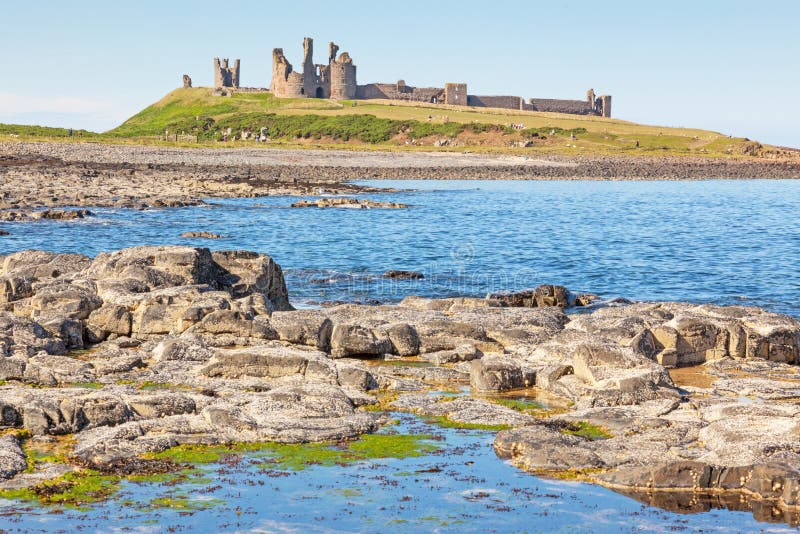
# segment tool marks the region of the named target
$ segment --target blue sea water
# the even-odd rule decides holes
[[[411,205],[407,210],[287,209],[295,197],[213,200],[209,206],[147,211],[95,209],[97,216],[78,222],[4,223],[12,235],[0,238],[0,254],[32,248],[89,254],[142,244],[188,244],[216,249],[244,248],[270,254],[284,268],[292,300],[297,304],[325,301],[397,301],[410,294],[434,296],[485,295],[488,291],[522,289],[545,283],[563,284],[572,290],[644,300],[677,300],[758,306],[800,317],[800,181],[744,181],[712,180],[691,182],[503,181],[376,181],[369,184],[416,191],[367,195],[372,199],[400,201]],[[388,269],[410,269],[424,272],[426,280],[397,282],[378,278]],[[224,235],[220,240],[181,239],[181,232],[202,229]]]
[[[214,200],[207,206],[160,210],[93,209],[95,216],[81,221],[1,224],[11,235],[0,238],[0,254],[32,248],[93,255],[135,244],[186,244],[217,249],[248,249],[271,254],[284,269],[292,301],[301,306],[327,301],[395,302],[408,295],[484,295],[489,291],[529,288],[545,282],[611,297],[753,305],[800,317],[800,181],[706,181],[692,182],[379,181],[369,185],[414,190],[366,195],[373,199],[408,203],[409,210],[288,209],[296,197]],[[164,530],[202,532],[231,531],[286,532],[321,531],[562,532],[784,531],[788,525],[759,523],[751,513],[709,509],[697,514],[680,514],[649,507],[608,490],[584,484],[550,481],[528,475],[497,459],[491,448],[492,432],[433,429],[414,417],[401,415],[400,431],[435,432],[444,448],[438,455],[347,466],[317,467],[273,479],[246,462],[234,473],[226,466],[209,466],[210,484],[172,488],[126,484],[120,496],[84,511],[28,508],[0,501],[0,531],[59,530],[160,532]],[[190,512],[147,505],[170,491],[192,499],[219,499],[223,504]],[[388,269],[413,269],[426,274],[422,281],[390,281],[379,277]],[[220,240],[182,239],[180,233],[199,229],[224,235]]]

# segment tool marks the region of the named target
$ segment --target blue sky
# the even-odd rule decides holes
[[[0,122],[37,123],[104,130],[112,127],[177,86],[183,73],[190,73],[196,86],[211,83],[213,56],[242,58],[242,86],[268,86],[270,77],[271,49],[282,46],[293,63],[300,64],[302,37],[314,37],[318,62],[325,60],[328,41],[334,40],[355,59],[360,83],[404,79],[412,85],[440,85],[448,81],[467,81],[471,93],[543,97],[582,98],[588,88],[613,95],[614,117],[652,124],[705,128],[800,148],[800,2],[794,1],[600,1],[446,1],[360,2],[184,1],[4,0],[0,9]]]

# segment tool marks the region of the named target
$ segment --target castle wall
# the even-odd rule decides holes
[[[574,100],[548,99],[532,98],[525,107],[526,110],[545,112],[550,112],[585,115],[593,115],[597,114],[593,106],[589,104],[587,100]]]
[[[475,95],[469,95],[467,101],[469,106],[482,107],[486,107],[521,110],[524,103],[522,97],[510,96],[497,96]]]
[[[377,83],[357,86],[356,98],[363,99],[380,99],[399,100],[432,103],[432,102],[441,103],[445,102],[444,88],[422,88],[410,86],[398,82],[394,84]]]

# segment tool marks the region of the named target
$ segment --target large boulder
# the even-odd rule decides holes
[[[517,363],[507,357],[499,356],[487,356],[480,359],[471,360],[470,385],[476,392],[498,392],[533,386],[535,381],[535,372],[531,370],[525,370]]]
[[[330,343],[333,324],[324,312],[317,310],[299,310],[295,311],[276,311],[270,317],[270,325],[276,332],[279,339],[290,343],[314,347],[322,351],[330,351]]]
[[[387,333],[357,325],[351,324],[334,324],[331,336],[331,357],[338,358],[353,356],[358,357],[375,357],[392,352],[392,345]]]
[[[107,289],[111,280],[117,288],[121,284],[133,285],[140,293],[142,284],[145,291],[179,286],[202,285],[215,290],[224,291],[235,299],[255,294],[264,295],[272,309],[281,310],[291,309],[282,270],[269,256],[247,251],[222,251],[211,253],[210,249],[179,246],[146,246],[123,249],[115,252],[100,254],[93,261],[85,273],[92,279],[106,282],[99,285]]]
[[[234,298],[238,298],[253,294],[262,294],[272,305],[275,310],[291,310],[285,282],[281,268],[271,257],[253,252],[252,251],[218,251],[212,253],[212,258],[222,270],[217,279],[217,287],[230,293]]]

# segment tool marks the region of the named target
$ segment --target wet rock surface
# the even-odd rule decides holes
[[[72,461],[104,470],[180,444],[225,444],[268,441],[295,443],[347,440],[377,430],[385,421],[380,408],[408,411],[449,424],[500,430],[493,445],[498,455],[535,473],[572,475],[659,503],[653,492],[689,492],[695,495],[738,494],[784,511],[800,505],[800,450],[796,444],[800,429],[800,321],[754,308],[671,303],[596,304],[586,313],[567,315],[563,309],[570,293],[555,286],[529,295],[535,306],[475,298],[428,299],[411,296],[398,305],[341,305],[319,310],[293,310],[280,267],[265,254],[188,247],[136,247],[90,257],[34,251],[6,255],[0,263],[0,429],[39,438],[70,436]],[[17,434],[0,437],[0,477],[15,483],[31,478]],[[535,393],[551,400],[534,407],[513,396]]]

